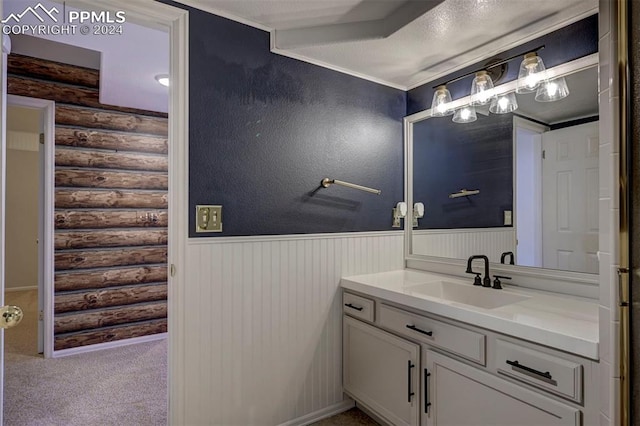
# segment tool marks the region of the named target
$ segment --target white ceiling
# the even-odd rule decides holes
[[[269,31],[271,35],[274,52],[324,66],[402,89],[408,89],[438,78],[596,12],[598,0],[307,0],[181,0],[186,4]],[[168,73],[169,55],[168,33],[126,22],[124,36],[50,35],[42,37],[52,41],[81,47],[98,53],[100,60],[101,82],[101,103],[167,112],[168,91],[154,80],[154,75]],[[4,16],[21,12],[34,2],[30,0],[4,0]],[[47,0],[41,0],[44,6],[60,5]],[[25,19],[36,20],[33,16],[25,15]]]
[[[560,123],[575,119],[589,117],[598,115],[599,111],[598,104],[598,68],[595,66],[566,76],[565,79],[570,92],[569,96],[558,101],[550,102],[536,102],[534,94],[517,95],[518,107],[518,114],[530,117],[544,123],[551,124]]]
[[[34,42],[31,36],[16,37],[15,52],[83,66],[100,69],[100,101],[105,104],[130,107],[162,112],[168,112],[168,89],[157,82],[154,77],[159,74],[169,74],[169,37],[167,32],[140,26],[129,22],[124,22],[122,35],[83,35],[78,32],[76,34],[38,35],[38,39],[46,39],[48,43]],[[13,13],[19,14],[36,2],[30,0],[3,0],[3,19]],[[25,14],[19,24],[41,24],[33,14]],[[37,1],[47,8],[56,7],[62,12],[62,4],[45,0]],[[74,49],[69,46],[83,47],[83,50]],[[66,4],[66,11],[75,9]]]
[[[219,0],[184,0],[183,2],[272,32],[273,51],[404,89],[411,88],[430,81],[499,52],[515,46],[596,12],[598,0],[445,0],[421,0],[415,1],[393,0],[245,0],[241,1]]]

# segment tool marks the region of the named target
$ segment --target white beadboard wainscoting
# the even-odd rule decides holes
[[[339,286],[341,276],[379,272],[403,268],[403,233],[399,231],[383,232],[284,236],[190,239],[187,245],[186,262],[187,271],[183,289],[185,310],[182,343],[188,347],[184,362],[175,373],[187,384],[178,395],[184,408],[181,412],[181,424],[250,425],[306,424],[321,414],[342,406],[342,310]]]
[[[483,254],[488,256],[491,262],[500,263],[501,253],[509,251],[516,252],[516,229],[511,227],[503,228],[469,229],[417,230],[413,230],[412,253],[421,255],[465,259],[473,255]]]

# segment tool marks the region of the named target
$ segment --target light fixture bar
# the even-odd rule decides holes
[[[542,45],[528,51],[523,54],[518,54],[491,64],[491,65],[476,69],[472,71],[440,84],[433,86],[433,90],[442,85],[448,85],[451,83],[456,82],[465,78],[469,76],[474,75],[479,71],[483,71],[500,66],[512,60],[520,57],[528,53],[536,53],[541,50],[545,48],[545,45]]]

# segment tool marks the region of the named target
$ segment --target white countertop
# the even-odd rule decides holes
[[[596,360],[599,358],[598,347],[599,343],[598,302],[557,294],[530,290],[508,286],[501,290],[488,288],[474,287],[487,292],[502,292],[528,297],[524,300],[491,309],[487,309],[418,293],[411,288],[418,284],[443,280],[454,283],[472,286],[472,280],[467,282],[457,277],[407,269],[381,273],[343,277],[340,284],[344,288],[448,318],[516,337]]]

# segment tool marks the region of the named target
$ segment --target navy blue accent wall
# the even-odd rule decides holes
[[[194,9],[190,9],[190,119],[189,172],[190,236],[233,236],[391,230],[391,210],[403,197],[403,156],[402,119],[406,114],[406,93],[401,91],[286,57],[270,53],[269,33]],[[197,204],[223,204],[223,234],[195,234],[195,208]],[[325,189],[317,189],[324,176],[382,189],[380,196],[335,186]]]
[[[598,15],[596,14],[534,40],[504,52],[494,57],[504,59],[516,55],[522,55],[541,45],[546,47],[538,52],[538,53],[548,68],[598,52]],[[433,87],[440,84],[483,67],[487,63],[493,59],[490,58],[481,62],[462,69],[444,77],[413,89],[408,92],[407,103],[407,111],[408,115],[430,108],[433,95]],[[454,100],[469,95],[473,75],[471,75],[447,86]],[[509,62],[507,73],[499,83],[500,84],[517,79],[522,56]]]
[[[512,149],[513,119],[511,114],[484,116],[478,113],[478,120],[472,123],[460,124],[452,122],[450,117],[435,118],[422,121],[414,125],[414,202],[423,202],[425,206],[425,215],[419,222],[419,229],[479,228],[504,226],[504,211],[513,209],[513,177]],[[449,194],[458,192],[462,189],[479,190],[479,194],[465,197],[450,199]]]

